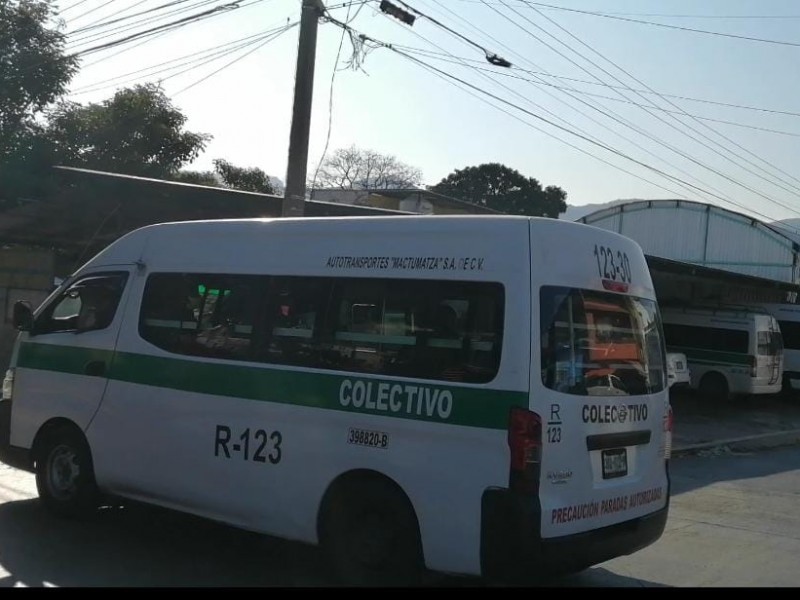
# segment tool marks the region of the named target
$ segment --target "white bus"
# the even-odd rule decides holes
[[[525,217],[410,217],[322,218],[169,223],[145,227],[114,242],[73,275],[33,313],[23,304],[15,307],[19,337],[0,403],[10,418],[10,456],[35,472],[41,501],[58,514],[75,515],[94,509],[100,499],[120,497],[153,503],[274,536],[322,545],[345,583],[411,583],[428,571],[507,578],[522,574],[571,572],[638,550],[661,537],[668,513],[671,422],[660,319],[650,275],[641,248],[630,239],[582,224]]]
[[[661,306],[665,339],[669,351],[681,352],[686,355],[691,373],[691,387],[710,399],[722,401],[739,396],[776,393],[780,391],[783,371],[783,344],[780,329],[775,318],[762,310],[744,306],[689,306],[685,307]]]
[[[783,391],[797,393],[800,389],[800,305],[792,304],[760,304],[759,308],[771,314],[778,322],[783,342],[784,350]]]

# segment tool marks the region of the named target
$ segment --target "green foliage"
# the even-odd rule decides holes
[[[558,218],[560,214],[566,211],[566,191],[556,186],[549,186],[543,189],[537,179],[526,177],[517,171],[499,163],[487,163],[456,170],[430,189],[435,191],[468,202],[480,205],[508,214]]]
[[[223,159],[215,159],[213,163],[216,172],[227,187],[240,190],[269,194],[275,194],[276,192],[268,175],[262,169],[255,167],[246,168],[236,166]]]
[[[143,84],[117,91],[113,97],[100,103],[91,103],[85,106],[70,102],[61,102],[50,115],[47,134],[55,145],[57,154],[62,164],[106,171],[161,178],[172,176],[185,164],[193,161],[204,148],[212,136],[182,130],[187,119],[156,84]]]
[[[42,130],[37,118],[47,106],[64,93],[67,85],[77,69],[77,59],[64,54],[65,36],[50,23],[53,12],[48,2],[37,0],[0,0],[0,194],[4,203],[27,197],[33,197],[50,190],[54,184],[49,172],[53,159],[51,146],[42,135]]]
[[[221,187],[221,184],[216,175],[213,171],[201,171],[181,170],[174,174],[170,178],[171,180],[183,183],[216,187]]]

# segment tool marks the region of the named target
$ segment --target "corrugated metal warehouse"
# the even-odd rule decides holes
[[[647,256],[659,301],[712,302],[794,302],[800,288],[800,246],[788,232],[748,216],[709,204],[683,200],[650,200],[625,203],[595,212],[579,219],[583,223],[617,232],[638,241]]]

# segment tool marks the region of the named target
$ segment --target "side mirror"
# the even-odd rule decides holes
[[[13,305],[13,325],[15,329],[22,331],[31,331],[33,326],[33,312],[30,303],[26,301],[20,300]]]

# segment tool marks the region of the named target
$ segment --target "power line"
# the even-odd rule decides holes
[[[212,48],[203,51],[204,56],[197,57],[159,69],[161,66],[183,60],[183,57],[155,65],[82,88],[81,88],[70,95],[80,95],[97,92],[102,90],[124,86],[162,74],[181,69],[167,76],[158,78],[163,82],[215,62],[240,50],[250,47],[263,41],[268,42],[275,38],[265,39],[273,35],[276,37],[297,23],[277,28]],[[137,75],[138,72],[150,71],[143,75]],[[217,49],[230,46],[223,50]],[[116,80],[121,80],[114,83],[109,83]]]
[[[72,4],[59,11],[59,15],[63,15],[63,13],[76,7],[86,2],[88,0],[79,0],[79,1]]]
[[[665,98],[671,98],[732,108],[776,114],[796,117],[800,117],[800,112],[796,112],[717,101],[706,99],[635,88],[630,86],[620,86],[607,83],[554,74],[549,72],[524,69],[514,64],[511,69],[522,71],[529,74],[542,76],[561,80],[614,89],[622,89],[644,94],[653,94]],[[446,56],[446,54],[405,46],[406,51],[428,52],[432,57],[441,56]],[[464,57],[457,57],[461,60],[483,64],[483,61]],[[442,9],[452,12],[444,5]],[[498,3],[486,2],[486,4],[500,4]],[[619,100],[608,97],[608,99]],[[457,13],[452,14],[458,17]]]
[[[686,159],[728,181],[735,184],[768,201],[779,205],[796,212],[797,208],[789,207],[728,175],[711,167],[683,151],[661,141],[665,146]],[[778,185],[745,167],[716,150],[700,140],[654,113],[647,107],[640,105],[641,109],[651,116],[723,158],[735,164],[739,168],[743,169],[772,184]],[[620,83],[626,85],[620,79],[590,59],[571,48],[559,38],[548,32],[516,10],[510,7],[504,2],[505,6],[528,23],[539,29],[600,70]],[[490,6],[491,10],[499,14],[532,37],[593,77],[601,81],[596,75],[558,50],[506,15]],[[668,115],[683,127],[718,145],[728,152],[732,152],[684,123],[672,115]],[[562,27],[558,27],[602,57],[599,53]],[[642,85],[646,85],[610,60],[612,64]],[[651,100],[639,95],[643,99],[655,106]],[[628,98],[618,91],[621,96]],[[531,10],[537,10],[531,6]]]
[[[681,151],[668,144],[662,140],[642,130],[612,111],[608,110],[602,110],[596,106],[587,102],[580,98],[565,90],[561,91],[573,99],[590,108],[595,111],[599,112],[604,116],[642,135],[656,143],[680,155],[685,156]],[[615,129],[612,129],[592,118],[591,116],[560,99],[558,100],[562,102],[585,117],[596,123],[609,131],[616,136],[621,138],[652,156],[662,161],[673,168],[695,180],[700,181],[698,178],[691,175],[684,170],[665,159],[655,154],[629,138],[623,135]],[[441,7],[466,23],[468,26],[472,27],[471,24],[449,9],[445,6]],[[700,182],[706,187],[720,194],[724,193],[706,182]],[[524,31],[539,41],[543,43],[547,44],[523,28]],[[508,48],[493,37],[489,35],[489,37],[497,42],[504,47]],[[493,9],[506,19],[512,21],[506,16]],[[531,62],[523,57],[521,57],[524,62]],[[585,69],[573,61],[571,61],[585,71]],[[485,0],[481,0],[483,4],[488,4]],[[545,81],[540,81],[544,85],[548,85]],[[510,51],[514,54],[519,54],[512,50]],[[654,108],[660,109],[661,108],[654,105]],[[578,90],[573,90],[577,93],[581,92]],[[502,74],[506,75],[508,74],[502,71]],[[520,26],[513,21],[514,25]],[[516,70],[520,67],[514,67]],[[570,60],[568,57],[564,57]],[[548,45],[551,49],[553,48]],[[532,84],[533,82],[528,82]]]
[[[676,148],[668,144],[664,141],[644,131],[632,124],[628,121],[614,114],[613,111],[602,110],[596,106],[585,101],[565,91],[565,93],[575,100],[600,113],[606,117],[633,130],[660,145],[665,147],[689,160],[693,159]],[[612,132],[616,136],[620,137],[629,143],[664,162],[675,169],[697,181],[699,180],[665,159],[657,156],[645,148],[615,130],[611,129],[587,115],[583,112],[567,104],[571,108],[596,123]],[[515,22],[511,21],[518,27],[555,51],[559,52]],[[703,183],[704,186],[720,193],[723,193],[707,183]],[[512,21],[507,16],[492,8],[496,12],[506,19]],[[576,62],[570,61],[579,66]],[[699,164],[703,164],[695,160]]]
[[[558,10],[583,14],[610,19],[654,26],[665,28],[709,35],[757,42],[762,43],[782,45],[796,47],[800,47],[800,42],[795,42],[753,37],[698,29],[666,24],[620,16],[616,16],[611,14],[556,6],[535,2],[528,0],[521,0],[525,4],[532,6],[537,6],[553,10]]]
[[[724,193],[707,183],[702,182],[698,179],[676,165],[654,153],[621,133],[616,129],[610,127],[601,122],[596,119],[545,90],[540,90],[574,110],[586,118],[607,130],[616,136],[622,139],[643,151],[649,155],[665,163],[674,169],[699,182],[706,187],[715,191],[720,194]],[[574,96],[566,91],[562,91],[575,100],[600,113],[604,116],[611,119],[659,144],[664,145],[660,140],[635,126],[626,120],[616,115],[611,110],[611,114],[592,105],[581,99]],[[522,98],[528,102],[552,115],[560,121],[567,123],[569,126],[586,135],[591,135],[580,128],[567,122],[547,109],[531,101],[526,97]],[[494,38],[490,34],[489,37],[501,46],[506,48],[514,54],[518,54]],[[474,28],[471,24],[455,13],[453,14],[466,23],[469,27]],[[498,71],[499,74],[511,76],[505,71]],[[519,55],[524,62],[530,62],[525,58]],[[449,9],[442,7],[446,10],[452,13]],[[478,69],[478,67],[470,67],[474,69]],[[528,80],[528,83],[533,84],[534,83]],[[594,136],[590,136],[594,139],[597,140]],[[520,94],[513,92],[518,96]],[[426,40],[433,45],[430,41]],[[494,82],[490,77],[489,79]],[[511,89],[504,86],[507,89]]]
[[[794,192],[756,173],[747,167],[743,166],[727,156],[720,153],[687,133],[683,132],[688,137],[698,143],[732,163],[757,177],[791,193],[796,193],[800,188],[768,172],[754,163],[686,124],[673,115],[668,113],[671,118],[676,121],[682,126],[699,135],[704,139],[716,145],[739,159],[751,165],[795,190]],[[606,57],[562,26],[545,15],[532,6],[528,6],[531,10],[542,16],[567,34],[579,43],[641,85],[655,93],[648,85],[634,76],[629,72]],[[709,126],[695,119],[697,123],[708,129],[728,142],[757,158],[766,164],[769,164],[736,142],[725,136]],[[785,207],[790,208],[780,202],[764,195],[743,184],[724,175],[721,176],[770,201]],[[625,84],[616,77],[589,59],[574,50],[569,48],[574,52],[593,65],[620,83]],[[547,32],[512,8],[511,10],[536,27],[545,32],[552,37],[568,48],[570,47],[564,42]],[[684,109],[673,102],[665,98],[660,98],[665,102],[674,107],[687,116],[692,117]],[[642,94],[636,94],[642,99],[647,100]],[[799,180],[794,177],[789,175],[790,178],[800,182]],[[653,116],[648,109],[641,107]],[[653,107],[657,106],[650,101]],[[666,123],[664,120],[659,118],[659,120]]]
[[[444,30],[481,50],[484,54],[487,61],[496,66],[507,67],[512,66],[508,61],[500,57],[495,53],[490,53],[486,48],[456,31],[450,28],[439,21],[420,11],[411,6],[402,0],[397,0],[408,9],[417,14],[427,19]]]
[[[407,52],[420,54],[426,57],[452,64],[462,64],[464,60],[474,64],[469,66],[474,69],[528,82],[538,86],[545,86],[560,90],[570,90],[579,94],[640,107],[644,105],[633,101],[580,90],[573,87],[560,86],[555,84],[527,78],[522,76],[481,66],[482,61],[459,56],[453,57],[457,60],[451,60],[444,54],[411,47],[395,45]],[[703,116],[682,111],[678,111],[656,106],[650,106],[649,108],[672,114],[680,114],[697,119],[786,136],[795,137],[800,137],[800,132],[794,132],[779,130],[738,122]],[[513,66],[511,70],[525,73],[553,77],[559,77],[548,73],[538,72]],[[610,85],[606,87],[619,87]],[[595,82],[594,85],[600,85]]]
[[[423,67],[472,90],[513,108],[569,134],[601,148],[617,156],[634,163],[666,178],[702,192],[745,210],[771,220],[772,218],[720,196],[711,193],[632,157],[601,142],[596,141],[569,128],[560,125],[473,84],[427,63],[398,49],[392,45],[357,32],[345,24],[333,19],[328,20],[341,27],[345,27],[357,35],[361,40],[392,51]],[[526,121],[522,120],[526,124],[560,141],[560,138],[532,125]],[[568,143],[585,154],[587,152]],[[617,168],[618,167],[606,161],[598,159]],[[658,187],[665,188],[657,184],[653,184]]]
[[[172,98],[192,88],[236,63],[273,41],[290,29],[297,25],[297,23],[295,23],[286,27],[259,44],[253,49],[240,56],[206,76],[187,86],[172,94]]]
[[[105,55],[95,61],[81,65],[84,70],[87,68],[110,59],[114,57],[155,40],[165,35],[168,35],[177,29],[168,29],[162,32],[146,37],[137,43],[124,48],[120,51]],[[254,4],[264,1],[268,2],[272,0],[254,0],[251,2],[240,6],[239,10],[246,8]],[[208,1],[218,1],[216,0],[205,0]]]
[[[727,15],[705,14],[685,14],[663,13],[637,13],[615,12],[604,12],[604,14],[619,16],[655,17],[664,18],[692,18],[715,19],[789,19],[800,18],[800,15]],[[473,3],[482,3],[482,0],[459,0],[460,2]],[[500,2],[489,2],[489,4],[500,5]],[[514,1],[525,3],[527,0],[516,0]]]
[[[154,72],[143,76],[133,78],[133,80],[144,78],[207,59],[212,56],[218,56],[221,52],[213,52],[227,47],[223,52],[230,50],[234,51],[257,42],[282,28],[276,28],[234,40],[226,43],[149,66],[77,88],[71,92],[75,95],[92,91],[98,91],[105,88],[111,82],[128,79],[133,75],[155,70]],[[172,63],[179,63],[164,69],[156,70]],[[187,57],[191,60],[184,61]]]
[[[102,8],[115,1],[116,0],[107,0],[107,1],[89,10],[82,13],[77,16],[70,19],[71,22],[77,20]]]
[[[102,50],[118,46],[127,42],[165,30],[184,26],[197,21],[217,14],[221,12],[237,8],[239,3],[243,0],[235,0],[234,2],[199,13],[162,25],[115,40],[73,53],[73,56],[84,56]]]
[[[187,6],[173,9],[159,15],[152,15],[134,22],[122,24],[116,27],[102,31],[95,31],[104,29],[102,25],[91,27],[81,33],[85,34],[74,37],[75,33],[68,34],[68,46],[73,50],[78,47],[97,42],[100,40],[112,37],[116,33],[122,33],[135,30],[140,27],[161,21],[168,17],[175,16],[204,6],[225,0],[199,0]]]
[[[329,90],[328,123],[327,127],[326,140],[312,180],[311,187],[312,194],[315,188],[318,175],[328,150],[332,130],[333,108],[334,84],[344,40],[347,30],[343,28],[332,70]],[[349,25],[358,15],[364,7],[364,2],[359,6],[351,21],[350,14],[352,7],[352,3],[347,5],[347,12],[345,18],[345,23]]]
[[[112,24],[157,11],[163,8],[186,2],[187,0],[174,0],[171,2],[143,11],[122,17],[120,17],[106,21],[102,19],[92,22],[73,31],[69,35],[71,36],[98,28],[106,27]],[[149,1],[150,0],[139,0],[138,2],[119,12],[124,12]]]

